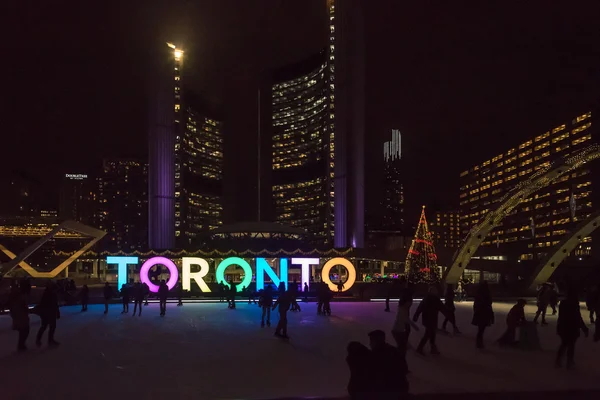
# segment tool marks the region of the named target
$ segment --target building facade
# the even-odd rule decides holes
[[[100,203],[98,207],[98,228],[108,233],[101,243],[103,249],[114,252],[119,251],[130,252],[138,250],[145,251],[148,246],[148,166],[144,163],[133,160],[104,160],[102,173],[98,180],[98,198]]]
[[[405,223],[404,207],[405,202],[404,195],[404,186],[402,176],[401,143],[401,134],[399,130],[394,129],[392,132],[392,137],[390,141],[385,142],[383,147],[384,165],[383,197],[381,210],[382,214],[381,219],[381,228],[385,230],[394,230],[403,231]]]
[[[598,139],[592,136],[592,111],[582,114],[499,154],[465,171],[460,174],[460,214],[461,235],[466,236],[471,228],[477,224],[486,214],[495,207],[502,197],[514,187],[542,169],[549,167],[553,161],[583,149]],[[592,166],[586,166],[540,190],[530,197],[523,200],[514,212],[503,220],[501,225],[492,231],[482,246],[495,246],[501,249],[519,252],[519,260],[534,260],[543,257],[554,246],[578,223],[590,215],[593,210],[592,203]],[[592,237],[585,237],[574,253],[581,256],[590,254],[592,247]]]
[[[97,197],[98,189],[95,179],[87,174],[75,173],[66,173],[62,178],[61,189],[59,197],[59,202],[58,215],[61,220],[74,220],[87,225],[96,225],[96,219],[99,202]]]
[[[462,236],[461,237],[460,217],[460,213],[454,209],[449,211],[436,211],[429,225],[436,247],[442,247],[452,249],[460,247]]]

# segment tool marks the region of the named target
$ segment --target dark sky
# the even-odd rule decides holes
[[[226,122],[226,158],[233,161],[225,165],[227,202],[237,206],[226,211],[229,220],[254,218],[254,194],[249,201],[238,201],[254,191],[256,156],[253,151],[257,128],[256,97],[261,72],[302,59],[319,50],[326,42],[326,17],[322,0],[241,0],[173,1],[105,1],[101,2],[61,1],[10,2],[0,18],[4,34],[0,72],[0,125],[2,141],[2,176],[12,169],[23,169],[46,183],[50,198],[55,181],[65,172],[91,171],[105,157],[146,157],[146,80],[156,52],[168,39],[186,49],[186,76],[191,86],[224,114]],[[410,2],[395,0],[365,0],[367,57],[367,161],[372,172],[380,170],[382,144],[393,127],[402,130],[403,151],[407,164],[407,198],[412,207],[422,203],[453,206],[458,202],[458,173],[468,166],[547,129],[597,103],[600,90],[600,12],[594,1],[468,2]],[[375,194],[379,187],[374,173],[366,189]],[[371,202],[377,200],[377,195],[368,195]]]

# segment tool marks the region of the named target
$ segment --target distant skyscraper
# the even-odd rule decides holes
[[[403,175],[401,155],[401,134],[399,130],[394,129],[392,132],[392,137],[390,141],[385,142],[383,147],[384,165],[384,194],[382,204],[382,218],[381,227],[385,230],[393,230],[402,231],[404,227],[404,194]]]
[[[95,217],[99,203],[97,196],[96,180],[86,174],[72,173],[66,173],[62,178],[58,215],[61,220],[74,220],[89,225],[96,225]]]
[[[458,211],[454,210],[448,211],[436,211],[433,219],[430,224],[430,230],[431,230],[435,245],[438,247],[453,248],[458,248],[461,242],[460,223],[460,215]]]
[[[107,236],[102,242],[102,246],[109,251],[120,251],[129,252],[137,250],[145,251],[147,247],[148,199],[147,193],[148,183],[148,170],[146,164],[137,161],[125,160],[105,160],[103,164],[103,170],[101,175],[98,179],[98,193],[99,205],[98,228],[107,232]]]

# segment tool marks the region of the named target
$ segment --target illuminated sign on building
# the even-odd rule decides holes
[[[285,258],[279,259],[279,277],[265,258],[256,258],[256,290],[264,289],[265,283],[265,273],[277,287],[281,282],[287,286],[288,274],[288,261],[293,265],[299,265],[301,269],[301,283],[310,285],[310,270],[311,266],[320,264],[320,258],[293,258],[289,260]],[[212,292],[204,280],[209,271],[209,264],[207,260],[199,257],[181,257],[181,267],[182,286],[184,290],[190,290],[193,279],[202,292]],[[149,279],[149,269],[157,265],[165,266],[169,270],[170,276],[167,285],[170,291],[175,286],[179,279],[179,270],[173,261],[164,257],[153,257],[144,262],[140,270],[140,280],[148,285],[151,292],[158,293],[158,286]],[[331,281],[329,274],[333,266],[344,266],[347,271],[347,278],[342,291],[347,291],[353,286],[356,280],[356,270],[353,264],[345,258],[337,257],[329,260],[324,264],[321,273],[322,282],[326,283],[332,291],[338,291],[337,285]],[[244,277],[242,281],[236,288],[238,292],[244,287],[248,287],[252,281],[253,271],[248,261],[238,257],[230,257],[221,261],[217,266],[215,272],[217,282],[223,282],[226,286],[230,285],[225,279],[225,270],[230,266],[240,266],[244,272]],[[138,257],[132,256],[109,256],[106,260],[108,264],[118,264],[118,284],[120,288],[127,283],[128,275],[128,265],[137,265],[139,261]],[[191,272],[192,264],[200,267],[199,272]]]
[[[85,174],[65,174],[65,177],[69,179],[76,180],[82,180],[87,179],[88,176]]]

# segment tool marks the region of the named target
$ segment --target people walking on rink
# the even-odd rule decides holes
[[[122,314],[124,313],[128,313],[128,308],[130,300],[130,288],[128,284],[123,284],[121,290],[122,301],[123,307]]]
[[[133,293],[134,301],[134,310],[133,315],[135,316],[136,312],[139,307],[138,316],[141,316],[142,310],[142,305],[144,301],[145,296],[145,292],[143,284],[137,282],[134,287]]]
[[[164,279],[160,281],[158,292],[160,311],[160,316],[165,316],[166,312],[166,305],[169,289]]]
[[[262,310],[261,323],[261,327],[265,327],[265,316],[266,318],[266,323],[269,328],[270,326],[270,318],[271,308],[273,305],[273,296],[271,286],[269,285],[263,290],[259,291],[259,305]]]
[[[385,337],[385,332],[380,330],[376,330],[369,333],[372,363],[372,368],[373,380],[372,385],[373,395],[368,398],[377,399],[399,399],[404,398],[408,395],[409,387],[407,378],[408,368],[405,358],[398,349],[386,342]]]
[[[23,280],[19,286],[14,285],[11,288],[9,300],[9,305],[10,315],[12,319],[12,329],[18,331],[18,338],[17,351],[21,352],[27,350],[26,342],[30,332],[30,324],[28,302],[28,291],[27,284]]]
[[[435,286],[431,286],[428,293],[420,303],[413,317],[413,321],[416,322],[422,314],[422,324],[425,328],[425,332],[417,348],[417,353],[424,355],[424,347],[429,341],[431,349],[431,354],[436,355],[440,354],[439,350],[436,345],[436,339],[438,324],[438,315],[440,312],[446,316],[452,319],[452,315],[448,314],[440,299],[438,290]]]
[[[273,303],[272,309],[274,310],[278,307],[279,316],[279,320],[274,335],[281,338],[285,339],[289,339],[289,336],[287,334],[287,313],[290,308],[291,304],[291,297],[290,293],[285,291],[285,285],[281,282],[279,293],[277,300]]]
[[[304,296],[304,302],[308,302],[309,287],[308,286],[307,282],[304,282],[303,290]]]
[[[229,283],[230,283],[229,292],[229,297],[228,301],[230,310],[231,309],[235,309],[236,307],[236,301],[237,287],[235,283],[234,284],[233,279],[231,279]]]
[[[590,324],[595,324],[595,315],[597,317],[597,304],[600,297],[600,292],[598,286],[593,286],[588,289],[586,297],[586,305],[589,312],[589,318]]]
[[[113,295],[113,293],[112,288],[108,282],[106,282],[104,287],[103,289],[103,293],[105,309],[104,314],[108,314],[108,305]]]
[[[506,319],[507,328],[503,335],[497,340],[497,343],[502,346],[511,346],[517,344],[516,336],[516,332],[517,328],[521,326],[526,322],[524,310],[526,303],[525,299],[519,299],[516,304],[512,307],[507,316]]]
[[[546,318],[546,314],[547,308],[550,302],[550,288],[547,284],[543,284],[538,291],[537,296],[537,303],[538,309],[534,318],[533,322],[537,324],[538,319],[541,314],[542,320],[541,325],[547,325]]]
[[[454,288],[452,284],[448,284],[446,288],[446,292],[444,300],[444,304],[448,314],[452,316],[452,321],[455,321],[455,315],[456,307],[454,303],[455,295]],[[446,316],[442,324],[442,330],[446,331],[447,323],[451,321],[451,319]],[[457,326],[455,322],[451,325],[453,325],[453,330],[454,334],[459,334],[461,333]]]
[[[559,300],[559,296],[558,289],[556,285],[557,284],[550,284],[549,301],[549,306],[551,307],[553,316],[557,314],[557,307]]]
[[[408,347],[408,341],[411,331],[411,327],[418,331],[419,327],[410,318],[410,311],[413,301],[408,295],[400,298],[395,320],[392,329],[392,335],[401,354],[405,357]]]
[[[52,281],[49,281],[43,293],[39,304],[36,308],[36,313],[41,317],[41,325],[38,331],[36,339],[36,345],[39,347],[42,343],[42,338],[44,333],[47,328],[49,329],[48,336],[48,346],[55,346],[59,344],[54,338],[56,327],[56,322],[60,317],[60,313],[58,301],[58,297],[55,285]]]
[[[374,375],[372,369],[373,364],[371,351],[360,342],[353,341],[348,344],[346,361],[350,371],[350,377],[347,388],[351,400],[366,400],[372,398],[371,393],[373,386],[373,381]]]
[[[88,287],[85,283],[82,287],[81,294],[81,303],[82,307],[81,311],[84,312],[88,310],[89,296],[89,289]]]
[[[574,359],[575,344],[580,335],[580,331],[583,331],[585,336],[588,336],[589,331],[581,315],[578,296],[574,289],[570,288],[567,293],[567,297],[560,302],[557,325],[557,333],[561,340],[561,343],[557,353],[556,362],[556,367],[562,367],[562,361],[566,351],[567,365],[567,369],[575,368]]]
[[[472,324],[478,328],[476,342],[476,346],[479,350],[484,348],[484,334],[487,327],[491,326],[494,322],[494,314],[492,304],[492,299],[489,287],[487,281],[483,280],[480,283],[474,298],[473,309],[473,315]]]

